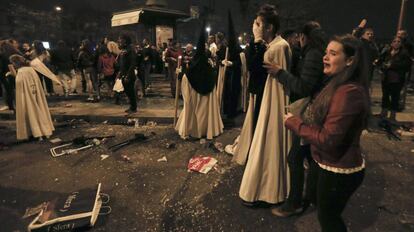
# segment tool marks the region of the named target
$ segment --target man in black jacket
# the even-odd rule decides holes
[[[136,78],[135,74],[136,62],[136,55],[134,51],[131,46],[131,38],[127,35],[121,35],[118,40],[119,48],[122,50],[119,56],[119,72],[117,78],[121,78],[124,88],[126,94],[129,100],[130,106],[125,112],[128,113],[133,113],[137,112],[137,106],[135,86],[135,82]]]
[[[266,64],[265,66],[268,70],[284,87],[290,93],[290,101],[293,102],[301,98],[308,97],[312,97],[323,88],[323,57],[325,46],[324,36],[321,30],[321,26],[316,21],[311,21],[304,24],[299,37],[300,45],[302,50],[301,57],[297,66],[298,70],[289,72],[283,70],[276,64]],[[293,135],[292,147],[289,152],[288,157],[289,168],[291,181],[290,182],[290,191],[287,201],[280,207],[272,209],[272,214],[281,217],[287,217],[302,212],[309,202],[315,203],[315,198],[313,178],[308,178],[306,185],[306,198],[304,203],[302,198],[304,186],[304,171],[303,164],[305,157],[309,162],[313,162],[311,157],[309,145],[302,145],[300,137]],[[292,74],[297,72],[297,75]]]

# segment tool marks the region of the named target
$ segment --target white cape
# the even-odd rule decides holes
[[[42,86],[40,82],[40,79],[34,69],[30,67],[23,67],[18,70],[16,78],[16,125],[17,139],[19,140],[28,139],[31,135],[36,138],[43,136],[50,136],[55,129],[51,117],[48,106]]]
[[[248,153],[248,159],[242,180],[239,195],[244,200],[250,202],[259,201],[263,201],[274,204],[285,200],[289,192],[289,182],[290,182],[287,158],[287,155],[291,145],[291,137],[289,131],[284,127],[283,116],[289,101],[287,96],[284,92],[283,86],[274,78],[269,75],[266,82],[257,123]],[[288,69],[291,55],[288,43],[279,36],[270,43],[268,48],[264,55],[264,61],[281,65],[283,69]],[[243,145],[243,130],[239,143]],[[252,105],[250,102],[248,113]]]
[[[181,112],[176,125],[175,129],[179,134],[183,138],[193,137],[198,138],[206,137],[208,139],[212,139],[222,133],[224,128],[220,112],[219,105],[215,88],[207,95],[201,95],[192,88],[185,74],[182,79],[181,87],[184,104],[183,110]]]

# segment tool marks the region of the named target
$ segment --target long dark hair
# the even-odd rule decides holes
[[[321,26],[318,22],[314,21],[307,21],[302,27],[300,31],[300,33],[304,34],[305,37],[306,35],[308,47],[309,46],[315,48],[321,51],[323,53],[326,47],[326,38]]]
[[[262,5],[257,13],[257,16],[259,16],[263,18],[265,25],[272,25],[273,27],[273,32],[276,34],[280,28],[280,21],[278,13],[275,6],[270,4],[266,4]]]
[[[33,48],[37,56],[39,56],[45,53],[46,51],[46,49],[44,47],[42,42],[38,40],[34,40],[36,41],[33,41]]]
[[[3,40],[1,41],[0,42],[0,55],[1,53],[4,57],[8,58],[12,55],[21,53],[9,42],[11,41],[7,40]]]
[[[369,74],[367,57],[365,51],[362,47],[361,41],[355,37],[349,34],[342,36],[335,36],[330,42],[334,41],[340,43],[347,58],[353,57],[353,63],[349,66],[345,67],[344,70],[334,76],[330,77],[330,81],[329,82],[316,98],[312,106],[313,119],[314,123],[319,125],[323,125],[330,106],[331,100],[336,91],[340,86],[351,82],[356,83],[363,86],[368,96],[369,91],[368,78]]]

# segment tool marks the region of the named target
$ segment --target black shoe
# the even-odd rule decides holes
[[[137,111],[136,109],[128,109],[124,111],[129,114],[134,113],[138,112]]]
[[[242,205],[250,208],[266,208],[270,207],[270,204],[266,202],[261,201],[257,201],[251,202],[242,200]]]
[[[303,207],[299,206],[300,207],[294,207],[290,204],[289,203],[285,203],[279,207],[275,208],[272,209],[271,212],[273,215],[280,217],[289,217],[295,215],[297,215],[303,212]]]

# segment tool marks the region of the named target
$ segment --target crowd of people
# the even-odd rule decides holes
[[[94,47],[89,40],[83,40],[78,51],[74,51],[61,40],[53,50],[46,50],[40,41],[34,41],[32,45],[24,43],[21,48],[16,40],[11,39],[0,41],[0,77],[3,88],[2,94],[9,109],[14,110],[14,89],[16,85],[16,101],[17,115],[25,124],[43,120],[48,122],[38,126],[18,130],[18,138],[49,136],[54,130],[44,95],[54,94],[52,81],[56,81],[44,68],[37,65],[39,61],[56,73],[66,96],[77,94],[75,70],[79,70],[82,77],[82,90],[89,95],[87,101],[99,101],[101,97],[100,86],[105,83],[112,91],[111,96],[118,105],[121,90],[128,96],[130,106],[125,112],[132,113],[137,111],[137,98],[146,96],[146,92],[151,90],[151,70],[157,69],[164,72],[171,85],[171,97],[182,95],[184,107],[174,128],[183,139],[190,137],[211,139],[223,133],[222,117],[232,119],[245,110],[246,115],[241,132],[232,145],[226,146],[225,151],[233,156],[233,161],[245,167],[239,193],[242,203],[248,207],[255,207],[265,204],[281,204],[271,210],[275,216],[286,217],[302,213],[309,207],[316,207],[322,231],[347,231],[341,215],[350,197],[362,183],[365,173],[365,160],[361,153],[360,138],[371,114],[370,105],[371,82],[375,69],[382,75],[382,108],[381,117],[395,120],[396,112],[401,109],[400,98],[402,90],[408,83],[413,57],[413,48],[406,31],[400,29],[389,45],[379,48],[374,39],[374,32],[365,19],[349,34],[327,38],[320,23],[313,21],[306,22],[297,30],[289,29],[281,32],[278,13],[273,5],[265,4],[259,10],[252,26],[253,37],[245,49],[241,49],[229,15],[229,32],[227,36],[220,32],[205,39],[205,31],[201,30],[196,50],[190,43],[183,50],[180,43],[171,39],[157,50],[145,38],[141,44],[134,44],[129,36],[121,35],[116,42],[106,40]],[[23,107],[19,106],[27,96],[21,93],[32,94],[38,96],[37,110],[27,104]],[[304,163],[305,159],[309,166],[306,181]],[[31,120],[31,115],[37,112],[40,119]]]

